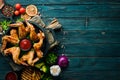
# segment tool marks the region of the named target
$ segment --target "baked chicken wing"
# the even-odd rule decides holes
[[[39,57],[40,59],[43,55],[43,52],[39,49],[42,47],[43,43],[43,41],[45,37],[44,33],[40,31],[37,35],[39,39],[39,42],[38,43],[34,43],[34,45],[33,46],[35,51],[36,51],[38,59]]]
[[[6,35],[3,37],[2,38],[2,46],[1,51],[2,53],[4,49],[5,49],[8,42],[14,44],[18,44],[19,43],[19,39],[17,33],[18,32],[14,29],[13,29],[10,31],[10,35]]]
[[[13,27],[18,27],[18,32],[20,40],[21,39],[26,37],[27,33],[29,33],[29,28],[24,26],[23,22],[19,22],[11,24],[8,26]]]
[[[35,41],[37,41],[38,40],[37,33],[36,34],[34,26],[27,21],[26,22],[28,28],[29,26],[30,32],[30,40]]]
[[[20,59],[22,62],[27,62],[29,65],[34,66],[34,63],[36,62],[33,62],[34,54],[35,53],[34,50],[30,50],[27,54],[23,55]]]
[[[20,53],[20,48],[18,47],[12,47],[4,50],[4,55],[8,56],[6,55],[12,55],[12,58],[15,63],[20,64],[24,64],[24,62],[20,61],[19,57]]]

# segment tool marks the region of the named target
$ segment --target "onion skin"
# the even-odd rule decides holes
[[[69,63],[68,58],[64,55],[60,56],[59,55],[58,61],[58,65],[61,67],[67,67]]]

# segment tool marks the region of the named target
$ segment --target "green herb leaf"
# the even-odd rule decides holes
[[[57,59],[57,55],[54,53],[48,53],[48,55],[46,57],[46,63],[51,65],[56,63]]]
[[[2,28],[4,31],[8,29],[8,27],[11,22],[12,21],[3,20],[5,21],[0,22],[0,24],[2,27]]]

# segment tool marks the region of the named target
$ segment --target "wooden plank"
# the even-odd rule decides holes
[[[8,61],[7,57],[1,55],[1,52],[0,54],[0,62],[1,60],[0,65],[1,66],[5,65],[3,66],[5,67],[0,67],[0,73],[2,71],[6,71],[11,69],[10,65],[8,64],[9,62],[8,63],[9,59]]]
[[[58,0],[60,1],[54,0],[11,0],[13,1],[9,0],[7,0],[5,1],[11,4],[20,3],[25,5],[32,4],[30,3],[35,4],[67,4],[65,5],[70,4],[120,4],[120,1],[118,0],[108,0],[110,1],[106,0],[99,0],[101,1],[95,0],[90,1],[92,0]]]
[[[60,47],[57,53],[62,54],[63,53],[69,56],[73,56],[88,57],[120,57],[120,53],[119,55],[120,51],[119,47],[120,49],[120,44],[66,44],[64,45],[63,44],[61,49]],[[63,49],[63,45],[64,47]]]
[[[63,32],[56,32],[57,39],[63,43],[64,44],[78,44],[76,43],[81,44],[99,44],[102,43],[100,44],[115,43],[120,43],[120,31],[118,30],[74,30],[76,31],[72,30],[63,31],[65,30],[61,31]]]
[[[43,17],[77,17],[75,18],[84,17],[120,17],[119,13],[120,11],[120,6],[118,5],[54,5],[50,6],[48,5],[46,6],[38,6],[38,9],[41,13]]]
[[[64,71],[61,75],[59,80],[82,80],[80,79],[85,80],[120,80],[119,74],[120,76],[120,71],[90,71],[92,70],[88,71],[81,71],[77,72],[78,70],[73,69],[76,71],[69,71],[71,72],[67,71],[69,72],[65,71],[67,72]]]
[[[120,30],[119,24],[120,22],[120,18],[94,18],[96,17],[92,18],[86,17],[83,17],[79,18],[57,18],[60,23],[62,24],[62,28],[65,30]],[[53,19],[54,18],[43,18],[43,19],[47,26]]]
[[[5,80],[5,77],[7,73],[11,71],[12,70],[1,70],[0,73],[0,80]],[[3,66],[2,65],[2,67],[3,67]],[[6,68],[7,68],[7,67],[6,66]]]
[[[90,71],[89,70],[93,71],[102,70],[113,70],[111,71],[116,70],[120,70],[120,67],[119,69],[117,65],[120,65],[120,57],[69,57],[70,61],[69,64],[69,68],[68,66],[67,71],[71,71],[72,68],[79,68],[79,70],[84,71],[88,71],[86,70]],[[76,64],[73,64],[74,63]]]
[[[88,18],[88,27],[85,28],[88,30],[119,30],[119,28],[120,18]]]

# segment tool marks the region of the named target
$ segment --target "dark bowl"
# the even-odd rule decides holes
[[[43,44],[41,50],[43,52],[43,56],[45,56],[48,51],[50,44],[49,46],[48,38],[46,34],[45,28],[44,28],[33,22],[29,21],[35,28],[36,33],[38,33],[40,29],[45,35],[45,38],[43,42]],[[10,28],[6,31],[5,35],[9,35],[10,34],[10,30],[13,29],[19,30],[17,29],[19,28],[8,27]],[[12,47],[12,46],[8,44],[7,47],[7,48]],[[25,22],[24,23],[23,21],[24,25],[26,25]]]

